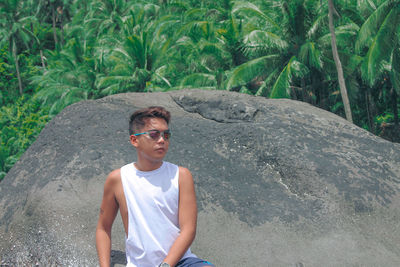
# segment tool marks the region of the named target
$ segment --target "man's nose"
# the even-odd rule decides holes
[[[157,140],[158,143],[164,143],[165,142],[165,138],[163,134],[160,134],[159,138]]]

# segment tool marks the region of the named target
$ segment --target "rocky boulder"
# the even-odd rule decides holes
[[[10,171],[0,184],[0,265],[34,265],[97,266],[94,235],[105,178],[110,171],[136,159],[135,151],[129,143],[128,116],[136,109],[152,105],[164,105],[172,114],[171,128],[173,133],[170,150],[166,160],[190,168],[195,180],[199,211],[197,236],[192,248],[194,253],[221,266],[400,266],[400,145],[383,140],[333,114],[301,102],[286,100],[274,100],[223,91],[184,90],[165,93],[130,93],[111,96],[95,101],[85,101],[70,106],[49,122],[37,139]],[[119,215],[113,228],[113,265],[124,264],[124,233]]]

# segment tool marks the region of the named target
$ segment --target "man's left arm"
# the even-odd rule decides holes
[[[192,243],[194,239],[196,234],[197,214],[197,208],[195,191],[194,186],[193,178],[189,170],[183,167],[179,167],[179,206],[178,210],[179,214],[179,220],[180,234],[171,247],[167,256],[163,261],[167,263],[171,266],[175,266],[179,261],[188,249]]]

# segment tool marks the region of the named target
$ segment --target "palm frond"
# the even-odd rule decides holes
[[[167,68],[167,67],[168,66],[164,65],[155,70],[154,73],[156,82],[163,81],[169,87],[171,87],[172,86],[168,79],[165,76]]]
[[[120,87],[119,84],[110,84],[112,85],[108,86],[101,90],[101,95],[106,96],[106,95],[110,95],[118,93],[120,91]]]
[[[290,98],[290,89],[289,89],[291,78],[291,74],[289,66],[287,66],[289,65],[285,66],[281,73],[279,74],[278,78],[273,86],[272,90],[269,97],[272,98]]]
[[[304,77],[308,71],[308,70],[305,65],[301,64],[294,55],[289,61],[288,63],[283,69],[279,75],[279,76],[272,89],[270,95],[271,98],[290,98],[290,84],[293,76],[300,77]]]
[[[363,57],[356,55],[351,55],[349,61],[345,66],[344,70],[346,71],[347,76],[351,76],[351,74],[358,70],[361,63],[362,63],[363,59]]]
[[[397,45],[393,51],[392,57],[391,74],[391,78],[393,86],[399,96],[400,94],[400,46],[398,43]]]
[[[339,48],[342,47],[352,47],[354,38],[357,36],[359,29],[358,25],[354,23],[350,23],[335,28],[335,33],[337,41]],[[332,34],[328,33],[319,38],[317,41],[320,45],[321,46],[325,48],[329,48],[331,45],[331,35]]]
[[[214,27],[211,22],[204,20],[200,20],[198,21],[191,21],[187,23],[177,31],[176,35],[179,36],[186,35],[191,37],[194,39],[198,39],[203,38],[208,39],[213,33],[213,29]]]
[[[267,96],[268,88],[269,85],[272,84],[272,80],[277,76],[278,70],[279,69],[276,69],[269,74],[269,75],[264,81],[260,87],[257,91],[255,95],[258,96]]]
[[[201,56],[200,59],[200,63],[207,68],[214,70],[221,68],[225,68],[225,69],[229,67],[231,62],[231,56],[225,49],[222,43],[209,42],[203,38],[197,45]]]
[[[159,12],[160,8],[161,7],[157,5],[152,3],[148,3],[144,5],[143,9],[145,13],[145,16],[149,18],[150,17],[156,17]]]
[[[258,75],[265,74],[265,72],[268,68],[268,65],[271,66],[271,63],[279,58],[279,55],[269,55],[261,57],[252,60],[247,62],[237,67],[233,70],[231,75],[227,83],[226,90],[230,90],[234,87],[243,85],[250,81]]]
[[[103,89],[116,84],[118,85],[123,82],[132,79],[132,77],[128,76],[119,76],[113,75],[115,76],[98,76],[95,83],[96,88],[103,90]]]
[[[207,12],[207,9],[203,8],[192,8],[188,10],[184,13],[184,21],[194,21],[202,19],[205,17],[205,13]]]
[[[268,50],[278,50],[280,51],[285,49],[288,47],[288,43],[284,40],[280,38],[277,34],[270,32],[259,30],[254,30],[244,37],[244,46],[243,44],[244,53],[248,55],[254,53],[264,52]]]
[[[365,18],[363,16],[358,3],[356,3],[361,1],[354,3],[355,1],[354,0],[350,0],[345,2],[343,8],[341,12],[345,17],[349,19],[354,23],[361,27],[361,25],[365,22]],[[369,13],[373,12],[374,11],[370,11]]]
[[[146,33],[142,33],[142,36],[132,35],[128,37],[127,36],[125,48],[128,52],[131,58],[136,60],[140,68],[145,68],[147,63],[146,58],[147,55],[146,50],[147,50],[146,43]]]
[[[357,0],[357,9],[359,10],[361,14],[365,14],[367,13],[369,14],[375,11],[377,8],[374,2],[370,0]]]
[[[321,56],[321,52],[317,47],[316,49],[316,44],[313,42],[309,41],[307,42],[301,46],[298,57],[300,62],[308,66],[313,67],[316,69],[321,70],[323,65]]]
[[[232,13],[239,13],[250,14],[250,17],[254,15],[266,21],[273,26],[279,29],[280,28],[278,24],[269,16],[263,12],[255,5],[249,2],[247,2],[237,1],[232,8]]]
[[[112,65],[112,69],[109,74],[109,75],[114,76],[131,76],[133,72],[134,68],[131,65],[127,64],[123,61],[118,61],[113,67]]]
[[[372,37],[375,36],[384,21],[387,17],[389,11],[391,10],[393,1],[386,1],[380,5],[368,18],[361,27],[358,34],[357,40],[355,46],[357,53],[360,53],[364,47],[369,45],[372,41]]]
[[[361,75],[363,80],[367,81],[370,86],[373,86],[375,82],[380,76],[382,74],[383,66],[383,61],[389,61],[392,52],[395,45],[396,37],[395,32],[396,34],[397,27],[400,21],[400,6],[399,6],[389,11],[388,15],[386,16],[372,42],[366,55],[363,63],[361,66]]]
[[[122,56],[122,58],[133,60],[135,58],[132,58],[128,51],[125,50],[125,49],[118,47],[113,50],[114,55],[115,54],[118,55],[118,54]]]
[[[194,87],[194,88],[215,86],[218,84],[217,83],[215,75],[211,74],[203,73],[195,73],[185,77],[180,83],[181,88],[182,87]]]
[[[326,22],[325,22],[327,18],[326,16],[320,16],[316,19],[314,20],[311,26],[308,30],[306,34],[307,38],[310,39],[314,39],[317,33],[321,28],[322,27],[326,26]]]
[[[166,15],[157,20],[157,22],[154,31],[154,36],[158,39],[160,39],[161,35],[165,34],[169,35],[174,33],[174,29],[176,29],[181,22],[180,20],[175,17],[177,16],[167,15]]]
[[[172,46],[166,51],[172,53],[178,51],[182,53],[189,52],[187,53],[185,54],[189,54],[196,57],[199,56],[199,48],[196,43],[194,43],[192,39],[186,36],[183,36],[176,41],[175,45]]]
[[[87,99],[87,92],[82,90],[82,88],[68,88],[68,90],[64,91],[61,95],[57,101],[53,102],[49,111],[50,115],[54,115],[58,113],[67,106],[80,101],[83,100]]]

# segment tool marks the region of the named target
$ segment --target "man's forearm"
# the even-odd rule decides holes
[[[96,245],[99,261],[99,263],[101,267],[106,267],[110,266],[110,261],[111,241],[111,234],[106,231],[102,229],[97,229],[96,232]]]
[[[162,261],[167,263],[171,266],[175,266],[189,248],[193,241],[195,237],[195,231],[190,231],[192,232],[181,232],[180,234],[171,247],[166,258]]]

